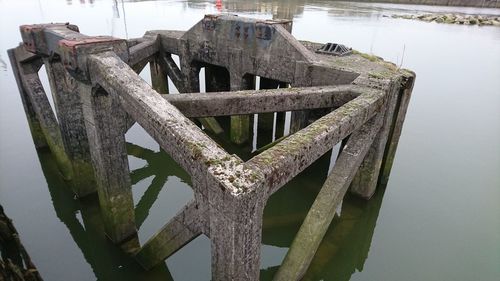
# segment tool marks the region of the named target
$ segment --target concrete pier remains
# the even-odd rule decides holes
[[[211,240],[212,280],[258,280],[263,211],[269,197],[337,144],[342,144],[338,157],[276,276],[276,280],[299,280],[309,265],[334,216],[335,210],[347,191],[369,199],[378,187],[387,183],[410,99],[415,75],[377,57],[352,50],[344,54],[333,53],[335,46],[296,40],[290,33],[292,22],[285,20],[258,20],[229,15],[208,15],[187,31],[149,31],[141,38],[127,40],[103,36],[93,37],[83,35],[74,24],[21,25],[22,44],[9,53],[35,146],[51,150],[61,172],[71,184],[76,195],[82,197],[97,192],[106,234],[148,270],[163,261],[199,235],[205,235]],[[125,133],[136,121],[191,177],[195,198],[143,245],[138,242]],[[247,161],[227,152],[203,131],[215,132],[228,131],[232,143],[242,144],[250,141],[254,121],[273,135],[260,138],[264,148]],[[56,112],[51,107],[37,73],[43,64],[48,74]],[[151,70],[152,86],[139,77],[137,73],[149,64]],[[205,69],[205,93],[200,93],[200,69]],[[168,78],[181,94],[169,94]],[[223,117],[231,118],[229,128],[220,124]],[[179,64],[172,58],[179,55]]]

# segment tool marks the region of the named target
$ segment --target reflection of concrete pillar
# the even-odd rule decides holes
[[[51,62],[48,60],[44,60],[54,102],[65,150],[72,164],[74,176],[71,183],[74,191],[80,197],[84,196],[96,191],[95,185],[95,181],[90,153],[89,143],[86,130],[79,92],[89,93],[91,86],[83,83],[78,83],[66,70],[61,62]]]
[[[303,280],[333,280],[346,281],[350,280],[353,273],[362,271],[370,249],[371,243],[383,198],[385,190],[383,188],[378,190],[372,198],[368,202],[360,199],[347,196],[342,203],[341,217],[335,219],[322,242],[306,274],[304,275]]]
[[[126,120],[126,114],[118,101],[101,88],[95,88],[90,92],[82,93],[87,133],[90,137],[90,149],[94,166],[101,209],[107,235],[115,242],[120,242],[136,234],[134,214],[134,207],[132,195],[124,131]]]

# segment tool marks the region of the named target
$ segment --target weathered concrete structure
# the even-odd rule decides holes
[[[268,198],[276,191],[337,144],[343,144],[336,163],[301,228],[276,278],[280,280],[298,280],[307,268],[334,215],[334,211],[348,189],[366,199],[372,196],[378,184],[387,182],[410,98],[414,75],[376,57],[356,52],[342,57],[316,53],[322,44],[296,41],[289,32],[290,21],[262,21],[226,15],[209,15],[187,31],[149,31],[141,39],[125,40],[107,37],[89,37],[81,34],[76,26],[68,24],[29,25],[20,27],[24,44],[9,52],[36,147],[49,147],[67,179],[71,180],[76,194],[81,197],[97,191],[106,233],[115,243],[120,243],[146,270],[159,263],[201,234],[210,238],[212,250],[212,280],[257,280],[259,272],[262,214]],[[191,177],[195,199],[189,203],[156,234],[143,245],[138,244],[126,144],[124,134],[137,121]],[[272,130],[287,127],[292,134],[280,139],[284,132],[276,132],[277,142],[245,162],[235,155],[228,154],[199,127],[214,132],[223,130],[215,117],[231,116],[230,138],[235,144],[249,141],[251,123],[263,121],[251,119],[248,115],[274,113]],[[37,73],[43,63],[48,73],[57,114],[52,111]],[[136,74],[150,63],[153,89]],[[213,93],[200,93],[199,73],[203,67],[205,71],[206,90]],[[172,82],[182,95],[169,95],[167,76]],[[290,123],[285,123],[284,112],[292,112]],[[178,55],[180,59],[179,67],[171,56]],[[259,90],[254,87],[257,78],[260,82]]]

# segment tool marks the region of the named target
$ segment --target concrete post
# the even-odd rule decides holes
[[[79,92],[87,93],[90,92],[90,86],[82,83],[78,83],[66,70],[60,61],[52,62],[45,58],[45,66],[50,84],[63,142],[66,152],[72,164],[74,176],[71,183],[73,190],[77,196],[82,197],[96,191],[96,184],[94,176],[90,151]]]
[[[169,92],[168,84],[167,71],[164,67],[164,64],[159,61],[161,59],[160,55],[156,55],[154,60],[150,61],[150,68],[152,84],[153,89],[155,89],[158,93],[163,94],[168,94]]]
[[[262,230],[262,219],[265,202],[260,196],[254,193],[237,195],[231,194],[227,190],[221,191],[222,184],[210,174],[207,180],[209,192],[209,223],[212,257],[212,280],[259,280],[260,266],[260,254]],[[258,191],[262,194],[262,189]]]
[[[382,165],[382,169],[381,174],[379,177],[379,184],[385,186],[388,182],[399,140],[402,130],[406,114],[409,104],[415,80],[415,74],[409,71],[404,74],[403,83],[398,95],[398,101],[396,107],[396,111],[394,114],[394,119],[393,123],[386,148]]]
[[[85,123],[90,142],[90,150],[94,166],[100,205],[106,233],[115,244],[133,236],[136,232],[134,213],[134,208],[128,162],[124,131],[126,121],[125,114],[118,100],[110,95],[101,88],[93,88],[89,92],[81,93],[85,119]]]
[[[248,141],[250,134],[250,115],[241,115],[239,116],[231,116],[231,125],[230,138],[234,143],[238,144],[242,144]],[[235,75],[231,73],[230,79],[230,83],[231,91],[246,90],[255,88],[255,76],[250,74],[242,75]]]
[[[363,198],[368,199],[374,194],[377,187],[379,175],[381,168],[383,158],[388,137],[393,121],[393,116],[396,106],[398,90],[400,86],[401,79],[395,79],[386,86],[386,92],[387,96],[385,104],[384,122],[364,160],[351,184],[350,188],[351,192]]]

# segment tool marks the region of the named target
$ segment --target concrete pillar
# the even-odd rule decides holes
[[[398,99],[391,129],[382,164],[382,170],[379,179],[379,184],[384,186],[387,184],[392,167],[398,144],[399,140],[402,130],[406,114],[409,104],[414,83],[415,79],[415,74],[410,72],[406,72],[404,76],[402,86],[398,94]]]
[[[350,186],[350,191],[355,194],[363,198],[368,199],[372,197],[376,189],[384,155],[385,149],[389,134],[393,121],[393,117],[397,101],[397,96],[401,81],[400,79],[395,79],[386,86],[386,91],[387,97],[384,108],[385,111],[383,124],[376,137],[373,143]]]
[[[230,137],[231,141],[237,144],[241,144],[245,143],[249,140],[250,132],[250,115],[241,115],[239,116],[231,116],[231,126]],[[230,81],[230,85],[231,91],[255,89],[255,76],[248,74],[240,76],[231,74]]]
[[[25,110],[32,129],[35,133],[33,137],[36,146],[39,147],[47,145],[53,154],[58,164],[61,173],[66,180],[71,180],[73,177],[73,171],[71,163],[64,146],[59,125],[38,75],[38,71],[43,63],[41,59],[31,57],[31,62],[21,62],[21,58],[31,55],[21,46],[13,50],[12,56],[12,60],[17,62],[14,72],[16,79],[19,78],[21,95],[22,99],[27,98],[24,102]]]
[[[40,122],[37,117],[32,104],[28,96],[27,90],[24,87],[22,82],[20,70],[18,65],[19,63],[15,53],[17,49],[9,49],[8,54],[10,61],[12,69],[19,91],[21,99],[28,122],[31,133],[32,138],[36,149],[48,147],[48,144],[43,133]]]
[[[96,186],[89,146],[80,97],[80,90],[84,93],[90,92],[90,86],[82,83],[78,83],[66,70],[60,61],[55,61],[51,62],[46,58],[45,66],[49,80],[56,112],[64,146],[73,168],[73,177],[71,183],[73,191],[80,197],[87,195],[96,191]]]
[[[168,84],[167,71],[168,70],[164,69],[164,64],[159,61],[161,59],[159,55],[157,55],[154,60],[150,61],[150,69],[152,85],[153,89],[155,89],[158,93],[163,94],[168,94],[169,92]]]
[[[181,71],[183,75],[184,81],[184,87],[187,92],[192,93],[200,92],[199,83],[199,75],[200,67],[196,62],[190,61],[188,57],[184,56],[180,56],[180,65]],[[181,91],[180,88],[179,91]]]
[[[262,218],[264,206],[264,202],[258,202],[252,199],[245,199],[232,205],[226,203],[214,204],[210,203],[210,233],[212,257],[212,280],[246,280],[250,281],[259,280],[260,266],[260,256],[262,229]]]
[[[133,200],[124,131],[126,124],[126,114],[118,100],[99,87],[94,87],[91,91],[81,94],[87,131],[90,142],[90,150],[94,166],[97,184],[97,189],[106,233],[113,242],[118,243],[134,236],[136,232]]]

